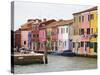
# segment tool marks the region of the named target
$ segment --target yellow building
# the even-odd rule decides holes
[[[97,52],[97,39],[98,27],[97,22],[98,24],[97,20],[98,21],[97,15],[98,15],[97,11],[97,7],[94,7],[92,11],[90,11],[90,27],[91,31],[90,42],[90,54],[96,54]]]
[[[80,42],[81,36],[79,34],[81,33],[79,33],[81,25],[81,18],[80,20],[81,16],[81,13],[77,13],[79,14],[73,14],[74,18],[73,29],[73,52],[77,54],[81,54],[82,52],[79,47],[80,46]]]

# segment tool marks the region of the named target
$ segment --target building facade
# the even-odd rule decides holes
[[[90,40],[90,54],[92,55],[93,54],[97,54],[97,41],[98,27],[98,19],[97,21],[98,18],[97,7],[96,7],[92,8],[92,10],[90,12],[90,31],[91,29],[90,35],[91,33]]]
[[[45,24],[40,24],[39,29],[39,42],[40,46],[39,47],[39,51],[44,51],[45,50],[46,38],[46,33]]]
[[[52,51],[56,51],[57,49],[57,45],[58,33],[57,25],[57,21],[53,22],[47,25],[46,28],[48,29],[47,32],[48,33],[47,36],[49,38],[46,38],[50,41],[49,44],[50,46]]]
[[[93,55],[96,54],[97,48],[97,7],[95,7],[79,12],[73,14],[74,18],[74,25],[73,23],[74,28],[73,43],[73,51],[77,54],[89,55]],[[76,32],[74,31],[77,31],[77,36],[76,36]],[[77,39],[76,41],[75,36]]]
[[[70,33],[71,35],[70,30],[70,25],[72,25],[72,20],[63,20],[59,21],[57,25],[58,25],[57,29],[58,27],[58,37],[57,42],[58,40],[57,44],[58,42],[58,48],[57,46],[58,52],[61,52],[67,50],[72,50],[72,40],[69,38],[71,37]]]
[[[72,37],[73,45],[73,52],[76,54],[80,54],[81,53],[80,49],[79,45],[80,47],[80,37],[79,32],[81,25],[80,27],[81,22],[79,20],[79,16],[82,14],[73,14],[74,18],[73,27],[73,39]]]
[[[32,49],[35,51],[39,50],[39,26],[41,22],[41,20],[37,19],[32,20],[35,22],[32,24]]]
[[[40,50],[45,50],[45,47],[46,47],[46,49],[48,49],[48,51],[51,50],[51,30],[49,31],[50,28],[47,28],[48,25],[51,24],[52,22],[55,22],[55,20],[54,19],[51,19],[51,20],[46,20],[40,23],[40,25],[39,25],[39,42],[40,42]],[[44,47],[44,46],[46,46]],[[41,49],[41,48],[43,48]]]
[[[14,32],[15,38],[15,49],[16,47],[21,48],[21,29],[19,29]]]
[[[26,23],[22,25],[21,26],[21,47],[29,48],[32,49],[32,25],[33,21],[28,20],[27,23]]]

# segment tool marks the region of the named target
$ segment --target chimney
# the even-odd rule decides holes
[[[38,23],[39,23],[40,20],[38,19],[37,18],[35,22]]]
[[[46,22],[47,21],[45,17],[43,20],[43,22]]]

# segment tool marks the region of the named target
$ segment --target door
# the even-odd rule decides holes
[[[94,45],[94,52],[98,53],[97,52],[97,42],[95,42]]]
[[[78,54],[78,42],[76,42],[75,45],[75,53]]]
[[[84,55],[88,54],[87,53],[87,42],[84,42]]]

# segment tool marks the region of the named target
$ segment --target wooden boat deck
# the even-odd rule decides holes
[[[36,53],[25,54],[19,53],[15,53],[17,54],[13,54],[12,57],[14,57],[14,64],[17,65],[21,65],[32,64],[36,63],[34,64],[39,63],[44,63],[44,54]]]

